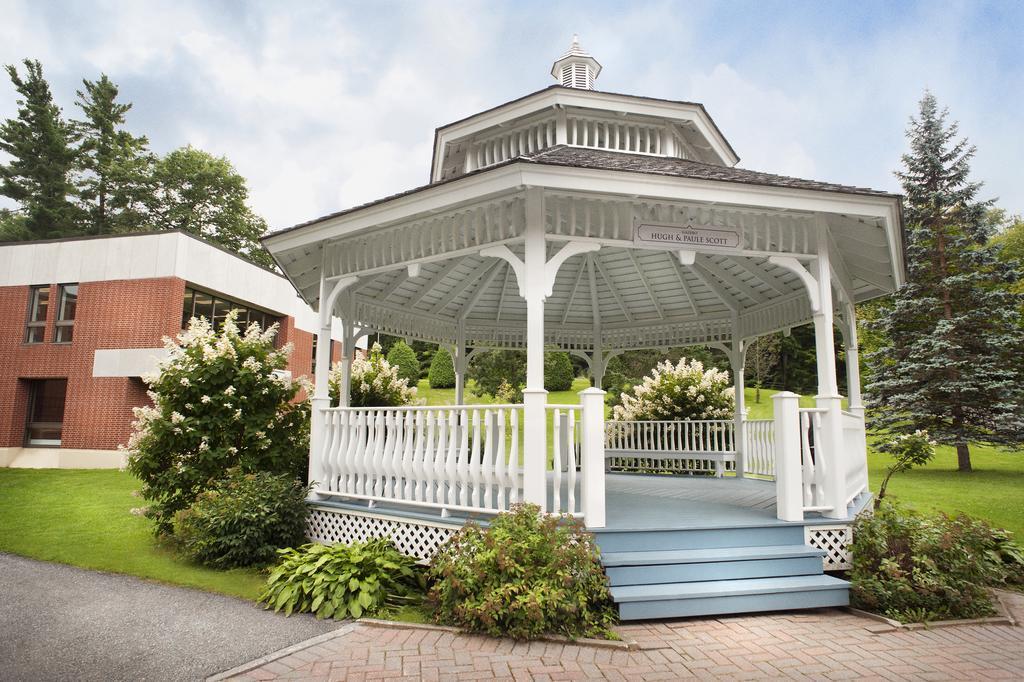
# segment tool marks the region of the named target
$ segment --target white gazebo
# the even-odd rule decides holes
[[[409,550],[425,556],[465,518],[494,514],[523,499],[548,511],[574,514],[607,539],[613,531],[695,527],[719,511],[724,524],[752,514],[759,523],[844,528],[867,496],[866,446],[859,384],[854,304],[892,292],[903,280],[901,205],[898,195],[736,168],[737,156],[702,105],[593,91],[600,65],[575,42],[551,72],[561,83],[437,129],[429,185],[270,234],[264,243],[297,290],[322,316],[321,340],[330,338],[332,314],[343,321],[345,376],[354,339],[372,331],[451,346],[457,374],[457,406],[355,409],[347,406],[348,381],[343,382],[340,406],[331,406],[327,393],[328,343],[318,343],[310,459],[318,510],[313,533],[339,540],[389,532]],[[693,345],[715,346],[728,354],[735,375],[738,409],[734,422],[606,423],[602,390],[585,389],[579,405],[549,405],[543,385],[543,352],[556,347],[586,358],[598,388],[608,359],[625,350]],[[756,337],[813,321],[817,344],[818,391],[815,408],[800,408],[795,394],[776,395],[774,421],[745,420],[742,395],[745,348]],[[465,405],[465,370],[472,353],[491,348],[526,350],[527,381],[523,405]],[[837,383],[833,331],[838,327],[847,351],[848,408],[844,411]],[[719,476],[640,477],[621,472],[652,469]],[[667,499],[660,522],[640,500],[651,493]]]

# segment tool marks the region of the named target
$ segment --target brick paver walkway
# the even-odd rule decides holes
[[[638,648],[630,650],[550,642],[525,643],[425,629],[401,629],[355,623],[328,639],[238,675],[239,680],[295,679],[318,680],[570,680],[583,679],[642,680],[698,678],[755,679],[761,678],[925,680],[964,679],[1024,679],[1024,627],[1003,625],[968,625],[913,631],[885,629],[881,624],[838,609],[824,611],[684,620],[620,626],[623,639],[636,641]],[[1011,605],[1018,620],[1024,612],[1024,597],[1014,596]]]

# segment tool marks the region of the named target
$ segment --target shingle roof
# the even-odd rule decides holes
[[[901,195],[872,189],[791,177],[682,159],[558,145],[533,154],[516,157],[469,173],[415,188],[319,217],[302,223],[265,234],[263,240],[329,219],[339,217],[436,187],[518,163],[628,172],[755,185],[893,198]]]
[[[888,197],[898,196],[891,193],[871,189],[779,175],[682,159],[559,145],[551,147],[531,155],[520,157],[520,160],[531,163],[589,169],[621,171],[697,179],[799,189]]]

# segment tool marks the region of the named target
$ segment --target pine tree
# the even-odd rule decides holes
[[[879,308],[875,326],[882,339],[879,349],[869,355],[872,382],[868,387],[875,428],[897,433],[926,429],[933,440],[956,447],[960,471],[971,471],[970,442],[1018,445],[1024,441],[1024,369],[1024,334],[1019,323],[1019,297],[1010,289],[1017,276],[1014,264],[1001,262],[989,241],[992,225],[986,214],[991,203],[977,199],[982,184],[969,180],[970,162],[976,151],[965,139],[958,139],[958,124],[947,123],[948,111],[940,110],[934,96],[927,92],[920,102],[919,116],[912,118],[907,132],[911,151],[902,157],[903,169],[897,173],[905,193],[907,283]]]
[[[79,90],[77,104],[85,114],[85,120],[75,123],[81,137],[79,162],[85,173],[80,184],[80,193],[83,207],[88,216],[87,232],[95,234],[132,231],[144,228],[147,224],[143,211],[152,156],[147,153],[148,141],[144,136],[136,137],[124,129],[125,115],[133,105],[117,102],[119,88],[103,73],[98,81],[83,80],[84,90]]]
[[[22,78],[13,64],[5,67],[19,96],[17,116],[0,123],[0,150],[12,157],[8,163],[0,165],[0,194],[20,203],[25,218],[24,227],[34,240],[74,235],[80,231],[79,213],[69,197],[74,197],[73,173],[76,159],[75,138],[72,126],[63,120],[60,108],[54,103],[49,85],[45,79],[39,61],[26,59],[23,63],[26,69],[26,76]]]

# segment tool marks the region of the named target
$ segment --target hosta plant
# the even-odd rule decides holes
[[[155,520],[157,533],[170,533],[175,513],[190,506],[200,493],[212,487],[231,467],[246,472],[266,471],[305,478],[307,466],[309,422],[308,401],[296,401],[304,381],[290,379],[285,372],[291,350],[290,345],[275,349],[276,324],[265,331],[254,323],[243,332],[236,327],[234,311],[227,316],[217,333],[203,317],[191,320],[188,330],[174,339],[165,339],[167,354],[155,374],[144,376],[153,405],[135,409],[134,431],[127,446],[129,471],[142,481],[141,495],[150,503],[146,514]]]
[[[409,386],[408,381],[400,377],[399,367],[392,364],[383,356],[381,346],[374,342],[367,357],[358,356],[352,361],[349,406],[354,407],[389,407],[415,404],[417,400],[417,388]],[[339,400],[342,377],[341,363],[336,363],[331,369],[329,376],[329,388],[332,401],[336,404]]]
[[[659,364],[631,392],[622,394],[622,403],[613,407],[613,419],[619,421],[693,420],[711,420],[732,419],[735,409],[735,397],[731,379],[728,373],[714,368],[707,368],[699,361],[689,361],[683,357],[677,364],[667,361]]]
[[[269,575],[266,589],[259,599],[267,608],[290,615],[294,612],[310,612],[321,618],[353,618],[383,614],[392,608],[419,601],[422,597],[422,583],[414,558],[401,554],[388,539],[375,539],[362,543],[329,545],[311,544],[280,550],[278,564]]]
[[[608,636],[615,617],[606,577],[601,566],[595,541],[578,520],[542,514],[537,505],[519,504],[507,513],[499,514],[486,529],[472,523],[467,524],[442,547],[432,560],[429,576],[433,583],[428,595],[428,604],[437,622],[497,636],[531,639],[547,634],[558,634],[570,637]]]

